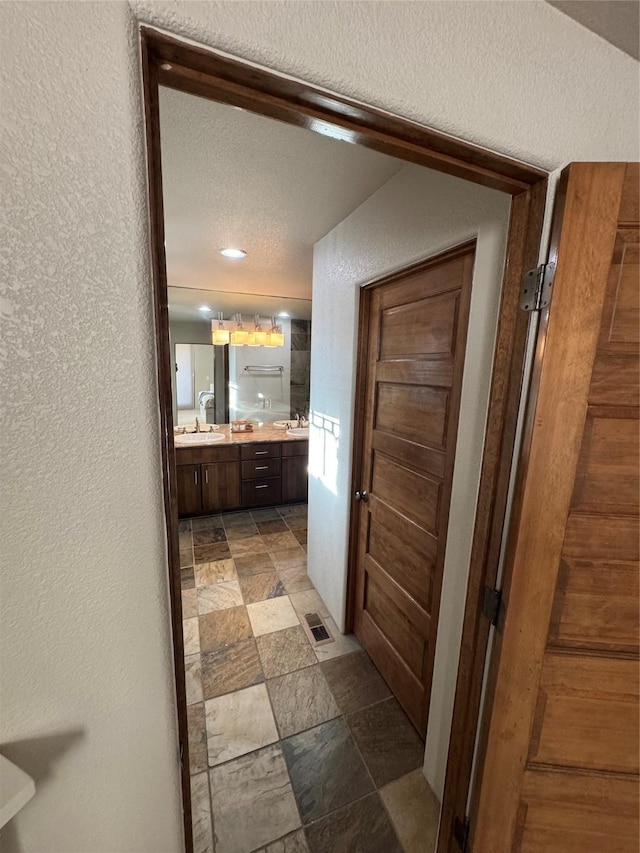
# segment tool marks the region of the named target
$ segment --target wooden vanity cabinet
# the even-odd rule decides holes
[[[269,442],[271,443],[249,444],[241,446],[242,505],[247,508],[276,505],[282,502],[281,491],[281,450],[282,446],[280,442]]]
[[[294,443],[282,443],[282,459],[281,490],[283,503],[307,501],[308,492],[308,441],[298,441]]]
[[[240,504],[240,480],[238,474],[238,462],[216,462],[201,465],[202,481],[202,513],[209,513],[237,508]]]
[[[201,466],[198,464],[177,464],[177,484],[179,515],[180,517],[196,515],[200,513],[202,508],[201,487]]]
[[[213,513],[224,510],[237,509],[241,507],[240,473],[239,466],[239,447],[193,447],[176,449],[178,489],[178,517],[187,517]]]
[[[307,475],[308,441],[282,442],[249,443],[233,446],[176,448],[179,517],[204,515],[229,510],[277,505],[281,503],[307,501]]]

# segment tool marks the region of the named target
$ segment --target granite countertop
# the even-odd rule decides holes
[[[204,446],[225,446],[258,442],[286,442],[307,441],[309,437],[295,437],[287,435],[287,429],[274,427],[270,424],[265,424],[261,427],[255,424],[252,432],[231,432],[230,424],[219,425],[216,432],[224,434],[225,439],[214,442],[206,440],[208,425],[203,424],[202,442],[192,441],[187,444],[175,443],[176,450],[193,447]]]

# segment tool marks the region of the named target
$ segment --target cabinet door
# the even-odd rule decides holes
[[[187,465],[177,465],[178,509],[180,517],[186,517],[199,514],[201,511],[201,479],[200,465],[194,464]]]
[[[215,512],[223,510],[238,508],[240,504],[240,471],[238,462],[220,462],[201,465],[202,475],[202,512]]]
[[[298,456],[286,457],[282,459],[282,502],[307,501],[308,474],[308,457],[306,456]]]

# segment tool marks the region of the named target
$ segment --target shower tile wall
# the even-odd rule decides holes
[[[311,346],[311,321],[292,319],[291,324],[291,388],[290,403],[291,409],[290,414],[292,418],[297,414],[307,414],[309,409],[310,366]]]

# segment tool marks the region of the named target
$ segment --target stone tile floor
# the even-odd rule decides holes
[[[341,635],[306,573],[306,505],[299,504],[181,521],[180,542],[193,821],[195,853],[433,853],[440,807],[421,773],[424,745],[356,638]],[[333,643],[315,645],[303,616],[307,612],[319,612],[335,639]]]

